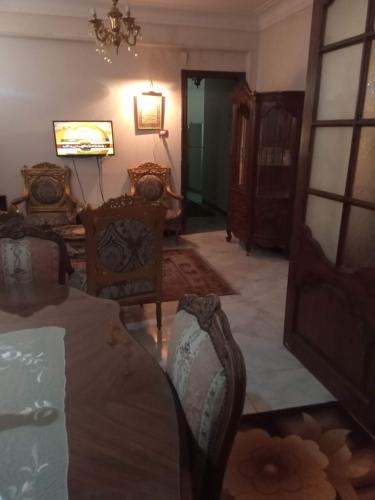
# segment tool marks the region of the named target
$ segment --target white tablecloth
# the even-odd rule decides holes
[[[68,498],[67,480],[68,458],[68,448],[64,409],[65,391],[65,367],[64,328],[47,327],[38,329],[16,331],[0,335],[0,500],[64,500]]]

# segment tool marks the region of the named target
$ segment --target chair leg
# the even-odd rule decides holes
[[[157,324],[157,328],[159,332],[161,330],[162,322],[162,316],[161,303],[162,302],[158,301],[156,303],[156,310]]]

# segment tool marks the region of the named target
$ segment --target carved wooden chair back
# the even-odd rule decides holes
[[[66,275],[73,272],[69,259],[64,241],[59,235],[52,231],[46,231],[34,226],[27,225],[21,218],[13,218],[0,226],[0,288],[7,289],[17,286],[38,285],[47,285],[55,283],[65,284]]]
[[[226,465],[242,413],[245,395],[246,379],[245,366],[241,352],[233,338],[227,318],[221,308],[219,297],[213,294],[203,297],[193,295],[185,295],[179,302],[168,347],[167,372],[181,406],[190,442],[190,456],[194,500],[219,500]]]
[[[25,201],[26,207],[26,213],[28,217],[28,222],[37,225],[43,225],[58,226],[76,223],[77,207],[83,207],[82,203],[79,202],[72,196],[70,184],[71,176],[71,170],[68,166],[63,167],[45,162],[29,167],[25,166],[21,171],[24,181],[24,195],[12,201],[12,205],[16,207]]]
[[[162,205],[149,202],[140,197],[124,196],[110,200],[97,209],[87,209],[81,213],[81,218],[86,231],[87,275],[87,292],[93,295],[116,300],[122,305],[127,305],[155,301],[157,305],[158,328],[161,326],[161,289],[162,267],[162,238],[164,218],[166,209]]]
[[[165,223],[165,228],[174,231],[178,234],[181,229],[181,205],[183,197],[172,190],[171,183],[171,171],[170,167],[165,167],[153,162],[146,162],[128,169],[128,173],[131,183],[130,190],[130,194],[141,196],[150,201],[158,201],[164,204],[167,209]]]

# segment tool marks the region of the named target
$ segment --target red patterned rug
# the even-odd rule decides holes
[[[238,294],[194,249],[163,249],[163,256],[162,297],[163,302],[172,301],[178,301],[185,293],[193,293],[199,295],[205,295],[210,293],[214,293],[220,296]],[[86,271],[86,260],[76,260],[71,262],[76,271]]]
[[[171,249],[169,250],[163,250],[163,268],[162,289],[163,301],[172,301],[179,300],[181,296],[187,293],[194,293],[200,295],[205,295],[209,293],[214,293],[221,296],[236,294],[238,293],[193,249]]]

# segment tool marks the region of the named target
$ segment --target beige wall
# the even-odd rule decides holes
[[[257,91],[290,90],[304,90],[308,59],[309,42],[311,25],[312,7],[308,7],[261,31],[259,39]]]
[[[44,39],[0,36],[0,58],[1,64],[0,95],[1,116],[0,125],[0,194],[6,194],[9,201],[21,194],[24,189],[20,171],[23,166],[47,161],[72,167],[71,159],[56,158],[52,124],[52,120],[113,120],[116,156],[103,160],[104,193],[106,198],[117,196],[129,190],[126,168],[144,161],[155,161],[172,166],[174,187],[180,188],[181,144],[181,92],[180,73],[182,68],[236,71],[246,71],[247,58],[245,52],[205,50],[183,50],[165,47],[141,48],[139,57],[135,58],[123,49],[111,65],[107,65],[95,52],[93,43],[86,41]],[[150,90],[150,79],[153,79],[154,90],[161,91],[166,98],[165,128],[169,130],[169,138],[162,140],[154,133],[136,134],[134,129],[133,96],[140,92]],[[76,162],[88,202],[94,205],[100,203],[97,168],[95,159],[82,158]],[[73,193],[81,199],[78,183],[74,177],[73,182]]]
[[[210,29],[144,24],[144,41],[150,45],[141,48],[139,58],[130,57],[126,50],[122,50],[112,65],[108,65],[94,52],[94,44],[87,39],[87,20],[82,18],[0,13],[0,105],[1,109],[0,132],[0,194],[6,194],[9,200],[20,195],[24,185],[19,171],[23,166],[45,161],[72,166],[71,160],[56,158],[52,129],[52,120],[89,119],[113,120],[116,155],[104,161],[103,176],[105,197],[113,197],[128,190],[127,167],[143,161],[152,160],[172,166],[174,187],[180,188],[181,146],[181,95],[180,72],[182,68],[229,71],[246,71],[252,87],[259,91],[268,90],[304,89],[309,39],[311,8],[307,8],[268,28],[259,34],[250,31]],[[154,90],[161,90],[166,97],[165,127],[170,133],[168,140],[160,140],[156,134],[136,134],[134,129],[133,108],[133,95],[150,88],[150,78],[154,83]],[[77,159],[77,165],[88,202],[95,205],[100,202],[96,164],[93,159]],[[76,196],[81,197],[77,180],[73,178],[73,189]]]

